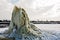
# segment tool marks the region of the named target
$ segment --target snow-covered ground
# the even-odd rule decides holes
[[[42,30],[42,40],[60,40],[60,24],[35,24],[36,26]]]
[[[41,36],[42,40],[60,40],[60,24],[33,24],[36,26],[41,29],[42,35]],[[2,33],[6,30],[8,30],[8,27],[4,28],[0,28],[0,33]]]
[[[59,33],[60,29],[60,24],[34,24],[35,26],[42,30],[49,31],[58,31]],[[0,33],[6,31],[4,30],[8,30],[8,27],[4,28],[0,28]]]
[[[53,31],[60,31],[60,24],[36,24],[34,25],[42,30]]]
[[[8,30],[8,27],[4,28],[0,28],[0,33],[2,33],[7,30]]]

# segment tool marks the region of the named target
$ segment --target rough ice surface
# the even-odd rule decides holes
[[[60,36],[56,36],[56,33],[51,32],[53,33],[43,32],[42,33],[42,40],[60,40],[60,37],[58,37]],[[57,35],[59,35],[59,33],[57,33]]]
[[[44,31],[45,30],[41,31],[42,32],[40,40],[60,40],[60,31]],[[16,36],[16,40],[39,40],[39,38],[33,36],[25,36],[23,35],[23,36],[20,35],[20,36]],[[6,28],[5,29],[3,28],[4,31],[2,31],[3,32],[6,30]],[[14,33],[13,33],[10,36],[13,37],[12,35],[13,35]],[[0,30],[2,30],[1,27]],[[1,31],[0,31],[1,32]],[[1,35],[0,36],[1,36]],[[3,37],[3,36],[2,36]]]

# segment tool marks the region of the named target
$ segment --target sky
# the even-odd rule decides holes
[[[7,20],[5,19],[10,20],[11,20],[12,12],[13,9],[15,5],[19,7],[21,7],[25,9],[31,21],[32,20],[41,20],[45,21],[48,20],[48,21],[52,20],[56,21],[60,21],[60,0],[0,0],[0,20],[5,20],[3,19]]]

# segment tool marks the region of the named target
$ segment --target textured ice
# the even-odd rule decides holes
[[[38,38],[31,35],[32,36],[25,36],[27,35],[20,36],[22,35],[17,36],[17,33],[15,37],[16,37],[16,40],[60,40],[60,31],[41,31],[42,33],[40,37],[42,38]],[[1,31],[0,32],[4,32],[6,29],[9,29],[7,28],[3,28],[1,29],[0,27],[0,30],[2,30],[3,29],[4,31]],[[11,33],[10,37],[13,37],[15,34],[13,33]],[[1,34],[0,37],[3,37]],[[7,36],[6,34],[5,36]]]

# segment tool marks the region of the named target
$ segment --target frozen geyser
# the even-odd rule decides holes
[[[23,8],[19,8],[15,6],[12,13],[12,16],[9,28],[8,32],[5,33],[9,34],[8,37],[10,38],[14,38],[16,40],[40,40],[41,38],[40,37],[40,33],[41,35],[40,29],[39,29],[36,27],[34,26],[36,25],[30,24],[28,16],[26,12]]]

